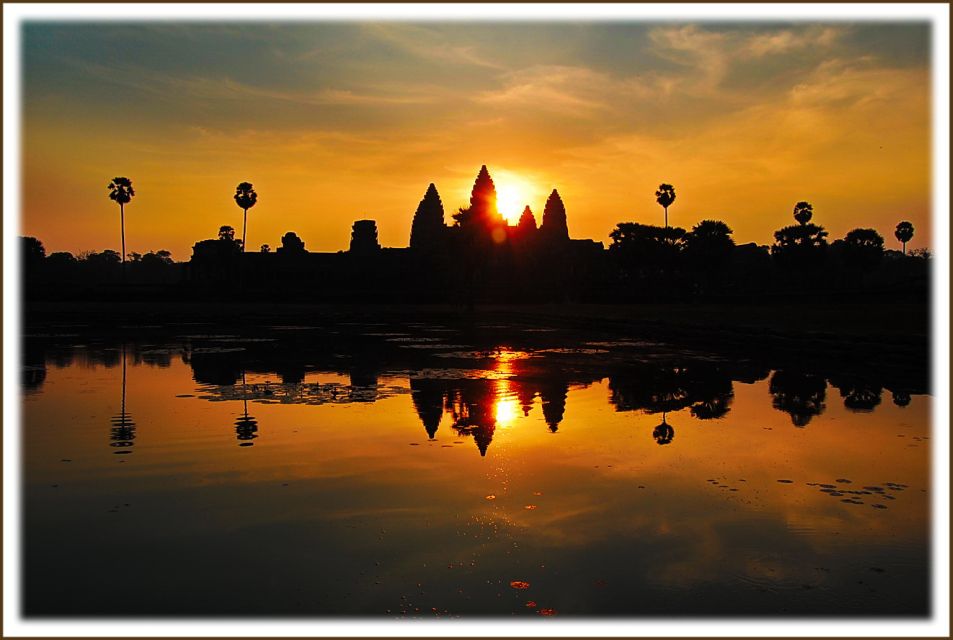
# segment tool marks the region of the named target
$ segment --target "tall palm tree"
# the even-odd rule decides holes
[[[901,221],[897,226],[895,232],[895,237],[902,243],[903,249],[903,255],[905,255],[905,246],[907,242],[911,240],[914,234],[914,226],[908,221]]]
[[[108,186],[110,199],[120,204],[121,214],[121,231],[122,247],[121,260],[124,264],[126,255],[124,233],[124,205],[130,202],[135,193],[130,179],[123,177],[115,177]]]
[[[237,186],[234,198],[238,206],[244,210],[243,221],[242,252],[245,252],[245,245],[247,221],[247,211],[257,203],[257,194],[254,189],[252,184],[248,182],[242,182]]]
[[[811,219],[813,215],[813,208],[811,204],[802,200],[794,205],[793,216],[797,222],[802,225],[806,225]]]
[[[668,228],[668,222],[667,209],[675,200],[676,196],[674,188],[672,185],[663,183],[659,185],[658,189],[655,194],[658,204],[663,207],[665,214],[665,227]]]

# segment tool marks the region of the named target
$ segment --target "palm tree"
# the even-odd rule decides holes
[[[120,204],[121,214],[121,229],[122,247],[121,260],[124,264],[126,255],[124,233],[124,204],[129,203],[131,199],[135,194],[131,181],[127,178],[123,177],[115,177],[108,186],[110,199]]]
[[[257,201],[257,194],[254,189],[252,184],[248,182],[242,182],[237,186],[234,198],[238,206],[244,210],[243,221],[242,252],[245,252],[245,244],[247,220],[247,210],[255,205]]]
[[[796,221],[802,225],[806,225],[811,219],[813,215],[813,208],[811,204],[807,202],[801,201],[794,206],[793,214]]]
[[[914,234],[914,226],[908,221],[901,221],[897,226],[895,232],[895,237],[902,243],[903,249],[903,255],[905,255],[905,246],[907,242],[911,240]]]
[[[676,196],[674,188],[672,185],[663,183],[659,185],[659,187],[655,194],[658,204],[663,207],[665,214],[665,227],[668,227],[667,209],[675,200]]]

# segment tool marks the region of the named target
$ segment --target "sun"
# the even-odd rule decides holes
[[[497,206],[500,213],[509,224],[513,225],[517,223],[524,208],[529,205],[535,211],[534,204],[540,196],[540,190],[532,181],[519,174],[504,169],[493,172],[497,195]]]
[[[516,224],[525,206],[528,205],[528,195],[521,187],[518,183],[508,182],[497,186],[497,204],[500,214],[506,219],[509,224]]]

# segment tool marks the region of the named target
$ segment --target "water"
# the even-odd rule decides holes
[[[126,327],[110,338],[92,328],[59,326],[31,329],[26,339],[23,381],[24,595],[25,615],[326,616],[438,617],[470,616],[927,615],[929,594],[929,398],[922,380],[813,370],[634,339],[573,339],[544,328],[339,323],[227,332],[197,325]]]

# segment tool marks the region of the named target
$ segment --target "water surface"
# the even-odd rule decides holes
[[[828,371],[627,338],[573,339],[541,327],[393,325],[370,322],[267,327],[229,333],[198,325],[131,327],[111,338],[81,326],[36,328],[24,339],[24,599],[26,616],[227,615],[443,617],[458,616],[927,615],[929,591],[929,399],[921,379]]]

